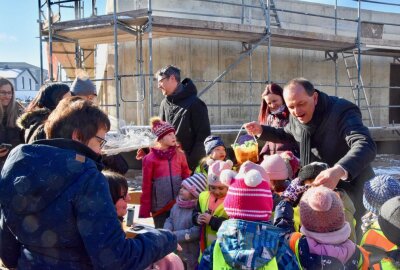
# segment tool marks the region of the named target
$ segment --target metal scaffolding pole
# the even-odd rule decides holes
[[[361,82],[361,0],[358,0],[358,15],[357,22],[358,20],[357,31],[357,39],[356,39],[358,58],[357,77],[358,81],[357,86],[357,104],[359,108],[361,104],[360,99],[360,94],[361,88],[360,90]]]
[[[116,108],[117,128],[119,131],[120,127],[120,116],[119,112],[120,104],[119,91],[120,93],[119,80],[119,74],[118,43],[118,33],[117,14],[116,16],[117,9],[116,4],[116,0],[113,1],[114,7],[113,7],[114,37],[114,74],[115,88],[116,104]]]
[[[54,81],[53,74],[53,57],[52,31],[52,25],[51,4],[50,0],[47,0],[48,16],[48,34],[49,42],[48,40],[49,52],[49,60],[48,58],[49,66],[49,79],[50,81]]]
[[[40,59],[40,85],[43,85],[44,80],[43,77],[43,52],[42,35],[42,27],[41,12],[41,8],[42,8],[41,4],[41,0],[38,0],[38,15],[39,33],[39,41]]]
[[[148,3],[148,37],[149,57],[149,73],[153,75],[153,66],[152,47],[152,5],[151,0],[149,0]],[[152,117],[154,113],[153,110],[153,77],[152,75],[149,79],[149,117]]]

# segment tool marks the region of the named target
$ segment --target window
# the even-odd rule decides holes
[[[29,90],[32,90],[32,81],[30,77],[29,80]]]
[[[22,78],[22,89],[25,89],[25,82],[24,77],[20,77]]]

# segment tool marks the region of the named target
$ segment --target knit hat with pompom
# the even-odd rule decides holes
[[[345,216],[342,202],[337,194],[331,189],[321,186],[311,188],[304,193],[299,203],[301,223],[308,231],[320,233],[326,233],[340,230],[345,224]]]
[[[263,170],[260,166],[249,161],[247,161],[242,165],[238,174],[237,174],[230,170],[224,170],[221,174],[221,182],[229,186],[227,194],[224,201],[224,208],[229,217],[251,221],[269,221],[272,213],[273,205],[272,193],[270,188],[268,175]]]
[[[220,180],[220,176],[222,171],[225,170],[230,170],[233,166],[233,162],[230,160],[223,161],[219,160],[214,160],[211,159],[207,160],[207,165],[209,165],[208,172],[208,184],[214,186],[219,186],[223,185]]]
[[[175,134],[175,129],[172,125],[167,122],[162,121],[159,117],[152,117],[150,120],[150,124],[152,133],[156,135],[154,136],[157,136],[157,140],[161,140],[164,136],[171,132],[174,132]]]

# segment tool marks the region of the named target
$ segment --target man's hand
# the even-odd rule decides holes
[[[9,150],[5,148],[4,149],[0,149],[0,157],[5,157],[9,152]]]
[[[261,135],[262,131],[262,129],[261,125],[256,122],[252,121],[254,122],[245,123],[244,126],[249,135],[257,136]]]
[[[333,190],[337,185],[340,179],[345,176],[345,173],[343,169],[337,166],[334,166],[334,167],[324,170],[317,176],[312,184],[314,186],[319,186],[321,185],[329,188]]]

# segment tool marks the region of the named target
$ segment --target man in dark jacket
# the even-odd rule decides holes
[[[205,156],[204,143],[205,138],[210,135],[210,125],[207,107],[205,103],[197,97],[197,90],[191,79],[185,78],[181,83],[180,78],[180,69],[170,65],[161,69],[157,72],[158,86],[165,97],[162,101],[160,105],[159,115],[162,120],[168,122],[174,126],[176,130],[176,135],[187,157],[189,168],[194,171],[200,160]]]
[[[254,122],[245,124],[246,129],[249,133],[259,136],[263,140],[278,142],[287,139],[295,139],[300,145],[300,156],[302,167],[314,161],[321,161],[327,163],[330,167],[319,174],[313,184],[318,185],[323,185],[332,189],[336,187],[343,188],[349,195],[356,207],[355,217],[358,222],[364,211],[362,200],[362,195],[364,182],[375,175],[370,164],[374,160],[376,153],[376,146],[370,135],[368,128],[363,125],[360,110],[356,105],[344,99],[328,95],[315,89],[312,83],[303,78],[292,79],[285,87],[283,95],[290,113],[289,124],[284,128],[275,128],[267,126],[262,126]]]
[[[21,145],[12,150],[1,172],[0,189],[1,218],[0,223],[0,259],[8,268],[33,269],[143,269],[177,248],[177,238],[170,232],[157,230],[139,235],[133,239],[126,239],[112,201],[107,180],[101,172],[100,151],[105,142],[104,136],[111,126],[107,116],[97,107],[90,102],[73,96],[62,101],[49,117],[45,125],[47,140],[39,140],[31,144]]]

